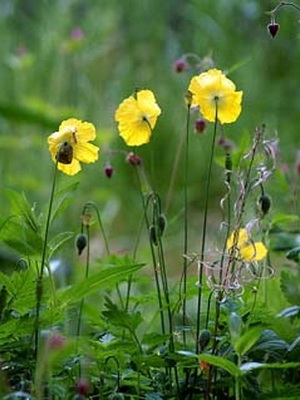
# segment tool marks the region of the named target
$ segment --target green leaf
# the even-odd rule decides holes
[[[233,311],[230,315],[229,322],[229,328],[231,339],[231,343],[234,345],[239,338],[241,334],[242,328],[242,320],[240,316],[234,312]]]
[[[101,313],[108,321],[111,324],[115,326],[120,327],[127,329],[133,333],[143,320],[140,312],[130,313],[120,309],[107,297],[105,305],[107,309]]]
[[[250,350],[253,345],[257,342],[261,335],[263,330],[263,328],[253,328],[248,330],[241,336],[240,336],[234,345],[235,350],[240,356],[245,354],[246,352]]]
[[[236,378],[242,376],[242,373],[238,367],[232,362],[222,357],[207,354],[203,354],[198,356],[198,357],[200,361],[204,361],[212,365],[223,369],[227,371],[228,373]]]
[[[287,300],[293,305],[299,305],[300,307],[300,277],[297,275],[285,271],[281,271],[281,282],[280,286],[283,293]]]
[[[2,225],[0,233],[0,239],[10,247],[25,256],[32,256],[38,254],[40,254],[43,248],[43,240],[37,231],[32,229],[24,220],[22,217],[16,217],[9,217]]]
[[[278,312],[277,317],[292,318],[290,317],[300,316],[300,306],[292,306],[285,309],[279,313]]]
[[[8,190],[7,192],[10,202],[11,202],[12,210],[13,215],[22,216],[27,226],[31,228],[34,232],[39,232],[40,228],[36,215],[35,215],[33,207],[28,202],[24,193],[21,194],[17,192],[12,190]]]
[[[51,216],[51,221],[52,221],[65,211],[69,205],[79,184],[79,182],[74,182],[76,183],[71,184],[59,191],[55,194],[54,199]]]
[[[277,225],[284,226],[297,221],[299,220],[299,216],[294,214],[290,214],[279,213],[275,214],[272,220],[272,224],[275,225]]]
[[[57,298],[64,307],[78,301],[87,296],[101,289],[106,289],[111,287],[115,285],[116,283],[128,278],[129,275],[134,273],[141,269],[145,265],[140,263],[138,264],[127,265],[119,266],[110,266],[104,269],[95,275],[91,276],[80,282],[76,283],[70,287],[61,291],[57,294]]]
[[[55,252],[56,252],[62,247],[65,242],[71,239],[74,235],[74,233],[72,232],[65,232],[57,234],[54,238],[53,238],[49,241],[48,245],[49,253],[48,255],[49,259],[53,256]]]
[[[244,364],[240,367],[241,371],[246,373],[253,370],[254,369],[282,369],[299,368],[300,364],[299,362],[273,363],[262,363],[250,362]]]

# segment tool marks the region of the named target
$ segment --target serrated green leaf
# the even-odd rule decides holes
[[[237,365],[236,365],[232,362],[222,357],[206,354],[202,354],[198,356],[198,357],[200,361],[204,361],[212,365],[223,369],[236,378],[242,376],[242,372],[240,370]]]
[[[243,335],[239,337],[234,346],[235,351],[240,355],[244,355],[247,351],[249,351],[254,344],[258,341],[262,333],[263,329],[264,328],[252,328],[248,330],[243,334]]]
[[[116,304],[115,304],[107,297],[105,305],[107,308],[107,310],[103,311],[102,314],[107,320],[109,324],[127,329],[132,332],[136,330],[136,329],[140,324],[143,320],[140,312],[129,313],[124,310],[119,309]]]
[[[13,215],[22,216],[25,222],[34,232],[38,232],[40,229],[36,215],[35,215],[32,207],[29,203],[24,193],[21,194],[17,192],[12,190],[8,190],[7,192],[11,205],[12,209],[12,213]]]

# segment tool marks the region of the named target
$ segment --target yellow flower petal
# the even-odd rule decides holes
[[[214,122],[216,117],[216,110],[218,120],[222,123],[230,123],[236,121],[240,114],[241,108],[242,92],[236,92],[234,83],[230,80],[219,70],[215,69],[210,70],[192,78],[189,86],[189,90],[193,95],[192,105],[199,105],[200,111],[204,118],[211,122]]]
[[[81,162],[87,163],[91,163],[97,161],[98,157],[99,148],[96,146],[90,143],[85,143],[83,144],[78,144],[74,149],[74,158],[75,158]]]
[[[226,246],[229,251],[234,245],[239,249],[248,242],[248,234],[246,229],[244,228],[242,228],[237,231],[233,231],[229,238],[228,238]]]
[[[136,93],[136,97],[132,96],[124,100],[119,106],[115,113],[115,120],[119,123],[118,127],[120,135],[128,146],[137,146],[148,143],[151,137],[152,131],[156,124],[157,119],[161,112],[160,108],[157,104],[153,93],[149,90],[142,90]]]
[[[58,164],[57,168],[61,171],[68,175],[72,176],[78,173],[81,169],[81,167],[79,161],[76,159],[74,157],[71,164],[66,164],[58,163]]]
[[[263,243],[261,242],[256,242],[251,244],[250,244],[241,248],[240,251],[241,258],[245,261],[250,262],[260,261],[266,257],[267,253],[267,249]]]

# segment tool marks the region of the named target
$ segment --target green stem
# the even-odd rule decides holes
[[[184,167],[184,241],[183,256],[184,254],[183,261],[183,291],[182,308],[183,318],[182,322],[183,328],[182,335],[183,333],[183,343],[185,349],[186,347],[186,333],[185,329],[187,325],[186,304],[187,282],[187,270],[188,262],[187,258],[188,248],[188,171],[189,149],[189,135],[190,113],[190,105],[187,109],[186,134],[185,152]]]
[[[35,358],[37,359],[38,355],[39,339],[39,323],[41,302],[42,298],[43,284],[43,279],[45,263],[47,250],[49,231],[51,219],[51,215],[53,206],[55,190],[58,170],[57,166],[59,161],[56,161],[55,166],[52,183],[48,212],[46,221],[45,232],[43,247],[42,254],[40,272],[39,270],[37,279],[36,288],[36,313],[34,326],[35,344]]]
[[[235,379],[235,400],[240,400],[241,398],[241,378],[242,377],[238,376]],[[241,358],[239,354],[238,356],[238,365],[239,369],[241,365]]]
[[[105,250],[108,257],[110,254],[109,244],[108,241],[104,227],[104,225],[103,225],[100,213],[94,202],[87,202],[84,207],[83,212],[84,215],[85,211],[88,207],[92,207],[94,210],[97,216],[98,221],[101,232],[104,242]]]
[[[210,193],[211,177],[216,137],[218,121],[217,115],[218,111],[217,102],[216,103],[216,110],[212,141],[211,148],[210,157],[208,166],[206,187],[205,196],[205,201],[203,221],[202,234],[202,238],[200,258],[198,278],[198,294],[197,313],[196,344],[196,351],[198,354],[198,340],[200,331],[201,317],[202,290],[203,272],[203,268],[204,256],[205,252],[207,227],[208,211],[209,197]]]

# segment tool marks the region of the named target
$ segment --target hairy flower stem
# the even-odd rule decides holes
[[[47,250],[49,231],[51,219],[51,215],[53,206],[57,177],[58,167],[57,169],[58,161],[56,161],[54,171],[50,196],[48,211],[47,217],[46,221],[45,232],[43,247],[40,270],[38,274],[36,285],[36,312],[34,325],[35,347],[34,345],[35,357],[36,361],[38,356],[39,338],[40,333],[39,330],[39,322],[41,302],[42,298],[43,284],[43,279]]]
[[[185,349],[186,347],[186,328],[187,324],[186,305],[187,283],[187,269],[188,261],[187,257],[188,249],[188,171],[189,149],[189,136],[190,114],[190,105],[188,105],[187,112],[185,143],[184,169],[184,241],[183,256],[184,254],[183,261],[183,285],[182,314],[183,318],[182,322],[183,328],[182,332],[183,336],[183,343]]]
[[[202,237],[200,258],[198,278],[198,294],[197,311],[196,334],[196,353],[198,353],[198,340],[200,332],[201,318],[202,289],[203,275],[203,266],[204,258],[206,243],[207,223],[208,215],[208,207],[210,191],[211,179],[212,168],[216,137],[218,122],[218,113],[217,100],[216,103],[216,110],[212,141],[211,148],[210,156],[207,173],[206,189],[205,194],[205,201],[203,221],[202,232]]]

